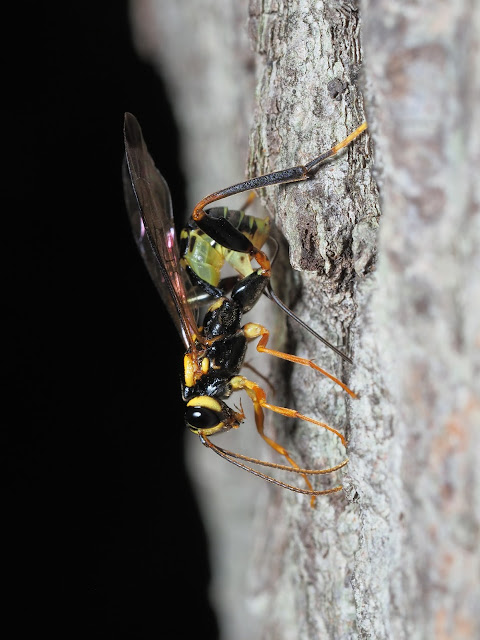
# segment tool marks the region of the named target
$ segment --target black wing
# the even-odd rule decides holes
[[[139,123],[132,114],[126,112],[124,124],[125,158],[123,177],[126,206],[137,245],[149,272],[182,338],[187,349],[195,345],[195,340],[199,340],[199,331],[188,298],[176,237],[169,188],[163,177],[155,166],[144,141]]]

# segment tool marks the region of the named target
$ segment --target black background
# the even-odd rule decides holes
[[[9,321],[4,332],[7,384],[4,436],[8,479],[1,512],[5,536],[3,569],[5,614],[2,627],[13,623],[16,637],[44,632],[50,637],[127,638],[186,637],[217,638],[216,624],[207,597],[208,573],[205,536],[183,465],[183,408],[179,385],[183,348],[136,251],[124,207],[121,178],[123,111],[132,111],[141,123],[149,148],[171,188],[175,212],[184,216],[183,181],[178,164],[176,131],[167,99],[157,74],[137,58],[131,42],[126,1],[105,0],[97,3],[34,3],[4,17],[4,62],[2,110],[4,171],[3,196],[4,317]]]

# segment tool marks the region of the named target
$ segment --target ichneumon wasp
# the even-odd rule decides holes
[[[248,342],[258,339],[257,351],[315,369],[340,386],[352,397],[357,397],[345,384],[309,360],[268,348],[269,332],[263,325],[250,322],[242,326],[242,315],[253,307],[264,292],[287,313],[346,360],[350,359],[297,318],[275,295],[270,285],[271,262],[262,249],[270,233],[268,219],[261,219],[224,207],[204,208],[209,204],[232,195],[272,185],[307,180],[313,176],[321,163],[345,147],[368,127],[365,122],[345,139],[307,164],[256,177],[215,192],[202,200],[195,206],[191,221],[181,234],[181,250],[177,242],[169,189],[148,151],[138,122],[132,114],[126,112],[124,124],[125,157],[124,182],[126,204],[136,241],[150,274],[186,346],[182,395],[186,404],[185,425],[199,437],[203,444],[231,463],[263,479],[296,492],[312,496],[312,504],[316,496],[340,491],[341,486],[323,490],[314,490],[308,476],[331,473],[347,465],[348,459],[333,467],[321,470],[300,468],[285,449],[264,433],[264,409],[312,423],[333,432],[346,445],[343,435],[328,425],[291,409],[267,403],[266,393],[259,385],[240,374],[244,361]],[[232,409],[223,401],[234,392],[244,390],[253,404],[256,426],[261,437],[290,464],[285,465],[261,460],[226,450],[212,443],[211,436],[240,426],[245,417],[242,409]],[[246,463],[288,471],[302,475],[306,483],[305,489],[286,483],[250,467]],[[239,275],[221,280],[220,271],[226,261]],[[253,259],[260,268],[252,268]]]

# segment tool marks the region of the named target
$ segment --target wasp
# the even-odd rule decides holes
[[[345,384],[310,360],[268,348],[269,330],[261,324],[250,322],[242,325],[242,315],[252,309],[264,292],[287,313],[350,363],[350,358],[326,341],[298,318],[275,295],[270,285],[271,261],[262,248],[270,236],[269,220],[224,207],[205,208],[212,203],[232,195],[273,185],[309,180],[322,162],[335,155],[368,128],[365,122],[345,139],[307,164],[259,176],[217,191],[202,199],[195,207],[190,221],[177,242],[169,189],[147,149],[139,123],[132,114],[126,112],[124,124],[125,159],[123,177],[126,205],[136,242],[148,270],[172,318],[185,346],[182,397],[186,404],[185,425],[200,438],[201,443],[229,462],[267,481],[296,492],[312,496],[312,505],[316,496],[341,491],[341,486],[320,490],[313,489],[309,476],[332,473],[345,466],[348,460],[328,469],[305,469],[296,463],[287,450],[264,433],[264,410],[303,420],[332,432],[346,446],[345,438],[340,432],[328,425],[292,409],[271,404],[263,388],[240,373],[244,362],[248,343],[257,339],[256,351],[311,368],[326,376],[352,397],[357,397]],[[259,434],[288,464],[281,464],[257,459],[221,448],[211,441],[212,436],[239,427],[245,418],[242,407],[233,409],[224,401],[237,391],[245,391],[253,405],[256,427]],[[279,480],[250,466],[250,464],[293,472],[304,477],[306,489]],[[227,262],[238,274],[221,280],[221,270]]]

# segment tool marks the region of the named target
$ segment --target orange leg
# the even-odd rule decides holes
[[[347,392],[352,398],[356,398],[358,396],[342,382],[331,374],[318,366],[313,361],[267,348],[266,346],[269,336],[269,331],[261,325],[254,323],[249,323],[244,326],[245,336],[249,339],[254,339],[260,336],[260,339],[256,347],[259,352],[269,354],[288,361],[308,366],[322,374],[334,382]]]
[[[261,437],[278,453],[286,458],[286,459],[293,468],[300,469],[299,465],[291,458],[286,449],[264,434],[264,416],[262,406],[266,406],[266,396],[264,391],[259,386],[243,377],[237,376],[234,380],[233,388],[244,389],[251,399],[253,403],[257,430]],[[307,486],[310,491],[313,491],[313,487],[306,475],[302,474]]]
[[[342,444],[346,447],[347,445],[346,441],[343,435],[339,432],[325,423],[316,420],[300,413],[298,411],[283,407],[272,405],[266,402],[261,403],[261,405],[264,408],[280,414],[286,417],[297,418],[311,423],[321,427],[333,433],[341,440]]]
[[[270,391],[272,395],[275,395],[275,389],[274,387],[268,378],[257,369],[250,363],[248,362],[244,362],[243,364],[243,368],[247,368],[249,369],[262,379],[265,384],[268,385]]]
[[[262,270],[264,276],[270,278],[271,274],[271,265],[269,259],[263,251],[257,249],[252,245],[253,248],[251,253],[251,257],[255,259],[260,266]]]
[[[271,410],[287,417],[299,418],[322,427],[330,431],[339,437],[343,445],[346,446],[346,441],[342,434],[326,424],[303,415],[294,410],[269,404],[266,400],[266,395],[263,389],[253,382],[242,376],[237,376],[231,379],[231,385],[233,390],[245,390],[252,401],[254,408],[256,426],[259,434],[274,450],[285,458],[294,469],[301,469],[294,460],[293,460],[286,449],[264,434],[264,419],[263,408]],[[307,476],[301,473],[310,491],[313,492],[313,488]],[[312,496],[312,507],[316,499]]]
[[[363,122],[359,127],[343,140],[305,165],[300,165],[257,177],[225,188],[217,191],[207,196],[197,203],[193,211],[192,217],[197,223],[206,215],[204,208],[209,204],[232,195],[277,184],[285,184],[311,179],[321,163],[327,159],[335,155],[342,149],[346,147],[364,131],[367,129],[367,123]]]

